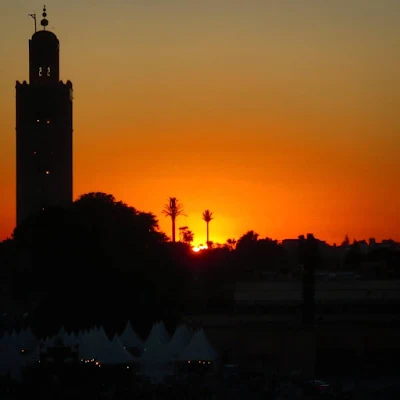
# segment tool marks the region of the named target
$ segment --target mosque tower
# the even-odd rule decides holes
[[[17,225],[33,214],[52,206],[68,207],[72,203],[73,197],[73,143],[72,84],[69,80],[64,84],[59,78],[59,41],[56,35],[45,29],[48,25],[46,7],[44,7],[41,22],[42,30],[36,31],[36,14],[31,15],[35,21],[35,32],[29,42],[29,82],[16,82],[16,153]]]

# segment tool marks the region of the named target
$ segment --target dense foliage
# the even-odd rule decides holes
[[[176,315],[183,298],[186,277],[185,254],[189,252],[189,247],[173,248],[167,241],[166,235],[159,231],[157,220],[153,214],[142,212],[115,200],[113,196],[102,193],[90,193],[79,198],[70,209],[50,208],[34,216],[15,229],[13,237],[18,257],[13,279],[13,292],[16,297],[29,302],[38,297],[44,299],[36,313],[37,318],[41,319],[53,314],[53,319],[99,323],[106,323],[121,317],[134,315],[146,319],[148,315],[155,317],[163,317],[166,312]]]
[[[398,276],[399,253],[382,247],[366,254],[361,252],[360,242],[344,243],[339,252],[310,235],[306,238],[300,235],[296,251],[285,248],[283,244],[269,238],[260,238],[256,232],[249,231],[236,240],[230,239],[223,245],[209,244],[209,249],[195,253],[189,247],[194,235],[186,226],[180,229],[181,242],[171,242],[165,234],[159,230],[158,222],[154,214],[140,211],[117,200],[111,195],[102,193],[90,193],[80,197],[69,209],[49,208],[33,216],[15,229],[12,239],[0,243],[1,278],[11,290],[10,297],[23,303],[30,316],[38,326],[63,323],[75,326],[123,323],[128,318],[149,323],[157,319],[176,321],[182,312],[195,311],[197,307],[216,310],[221,307],[226,309],[232,306],[234,293],[231,284],[242,280],[274,279],[278,275],[302,279],[304,304],[303,315],[305,320],[312,324],[314,311],[314,289],[315,273],[320,269],[361,271],[361,267],[366,261],[378,267],[374,277]],[[337,254],[344,255],[340,261]]]

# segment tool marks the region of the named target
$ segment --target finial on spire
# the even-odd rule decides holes
[[[48,23],[49,23],[47,19],[46,20],[47,15],[46,11],[46,7],[44,4],[43,10],[43,14],[42,12],[43,19],[41,21],[41,26],[42,24],[44,31],[46,28],[47,25],[48,27]]]

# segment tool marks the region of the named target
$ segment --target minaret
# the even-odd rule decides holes
[[[57,38],[53,33],[46,31],[46,27],[48,24],[46,8],[44,8],[43,11],[41,23],[43,30],[35,33],[29,43],[29,62],[30,84],[53,84],[59,82],[59,42]]]
[[[48,25],[46,8],[44,6],[41,23],[42,29],[34,33],[29,43],[29,82],[16,82],[16,149],[17,171],[17,225],[33,214],[52,206],[68,207],[72,202],[72,82],[68,81],[64,83],[59,80],[59,41],[56,35],[45,29]]]

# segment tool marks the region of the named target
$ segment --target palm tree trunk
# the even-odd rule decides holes
[[[207,240],[206,244],[208,247],[209,243],[209,222],[206,222],[207,232]]]
[[[176,219],[172,218],[172,242],[175,242],[176,241],[175,234],[175,220]]]

